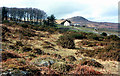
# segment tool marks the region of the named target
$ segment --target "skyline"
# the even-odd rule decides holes
[[[102,22],[112,22],[117,23],[118,21],[118,2],[120,1],[116,0],[108,0],[110,1],[106,0],[90,0],[92,1],[83,0],[85,1],[81,0],[59,0],[61,1],[55,0],[33,0],[35,1],[31,0],[11,0],[13,1],[7,0],[2,0],[1,4],[0,2],[0,7],[4,7],[2,6],[9,7],[25,8],[28,7],[37,8],[43,10],[47,13],[48,16],[52,14],[54,14],[57,19],[61,19],[64,18],[64,19],[76,16],[81,16],[91,21]]]

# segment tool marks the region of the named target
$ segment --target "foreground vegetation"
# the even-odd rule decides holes
[[[30,75],[34,76],[38,76],[42,74],[54,74],[58,75],[63,74],[90,74],[94,75],[99,74],[116,74],[118,73],[117,68],[117,64],[120,60],[120,46],[119,48],[120,42],[120,38],[115,35],[106,36],[108,35],[104,33],[100,34],[89,33],[76,31],[72,31],[69,29],[61,29],[57,27],[53,26],[42,25],[42,26],[26,23],[8,22],[4,22],[3,26],[2,27],[2,36],[3,34],[2,41],[2,45],[3,49],[2,54],[2,63],[3,67],[2,71],[4,75],[10,75],[8,74],[17,75],[23,75],[27,76]],[[113,68],[112,66],[110,67],[105,66],[108,64],[112,65],[114,65],[114,66],[114,69],[110,70],[110,68]],[[101,63],[107,61],[109,63],[105,64]],[[109,64],[110,61],[114,61],[110,63]]]

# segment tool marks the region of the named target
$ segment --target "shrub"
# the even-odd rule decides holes
[[[10,31],[7,27],[3,26],[2,27],[2,33],[10,32]]]
[[[75,39],[81,39],[86,38],[83,34],[77,33],[71,33],[69,36]]]
[[[29,53],[29,56],[31,57],[35,57],[37,56],[33,53]]]
[[[9,23],[9,21],[7,20],[3,20],[2,23]]]
[[[22,26],[24,28],[28,28],[28,25],[24,23],[25,24],[20,24],[20,26]]]
[[[115,41],[120,40],[120,38],[117,36],[115,35],[111,35],[106,37],[107,39],[114,40]]]
[[[14,45],[19,46],[23,46],[22,42],[20,41],[16,41],[16,44]]]
[[[60,33],[65,33],[70,29],[60,28],[59,28],[58,31]]]
[[[57,59],[61,59],[62,58],[61,55],[57,54],[51,54],[51,56],[57,58]]]
[[[96,34],[91,34],[93,33],[87,35],[88,40],[89,39],[94,39],[92,38],[97,37]]]
[[[44,31],[46,31],[50,33],[53,33],[57,31],[57,28],[55,27],[47,26],[43,25],[41,26],[37,27],[39,26],[34,27],[35,30]]]
[[[45,52],[40,49],[36,48],[35,50],[34,48],[34,53],[37,54],[45,54],[43,53]]]
[[[96,40],[101,41],[105,38],[104,37],[96,35],[97,34],[91,34],[87,36],[88,39],[92,39]]]
[[[54,27],[51,27],[46,30],[50,33],[54,33],[58,30]]]
[[[89,75],[87,76],[91,75],[89,76],[95,75],[99,75],[100,74],[101,76],[102,73],[94,70],[92,67],[86,66],[81,66],[81,64],[77,65],[78,66],[74,69],[76,70],[71,71],[70,74],[74,74],[83,75],[84,74],[85,76]]]
[[[22,51],[26,52],[31,51],[32,51],[31,47],[27,46],[24,46],[22,49]]]
[[[47,41],[43,42],[47,45],[55,46],[55,45]]]
[[[40,26],[38,25],[36,25],[30,28],[38,31],[40,31]]]
[[[31,37],[36,36],[35,32],[30,29],[25,29],[19,32],[24,36],[26,36]]]
[[[55,63],[50,67],[58,71],[59,72],[63,73],[66,72],[71,71],[69,70],[73,68],[71,66],[66,64],[67,63],[62,62],[59,62]]]
[[[100,35],[104,36],[107,36],[107,33],[104,32]]]
[[[76,58],[73,56],[67,56],[65,59],[65,60],[70,61],[76,61]]]
[[[41,33],[38,34],[39,39],[41,37],[45,37],[45,35]]]
[[[9,48],[12,49],[16,49],[16,46],[12,45],[9,45]]]
[[[3,51],[2,54],[2,60],[7,60],[9,58],[19,58],[21,57],[17,55],[12,53],[8,53],[7,51]]]
[[[48,48],[46,49],[50,48],[54,48],[53,47],[48,45],[44,45],[43,48]]]
[[[67,36],[60,36],[58,40],[58,44],[62,46],[64,48],[72,49],[75,48],[75,44],[73,38],[70,38],[70,37],[66,35]]]
[[[103,48],[98,48],[94,50],[86,50],[84,49],[79,51],[78,53],[79,55],[79,53],[84,55],[85,56],[92,57],[104,60],[111,60],[120,61],[120,49],[116,49],[116,45],[115,47],[111,46],[111,44]]]
[[[98,62],[97,61],[87,60],[88,61],[84,61],[81,65],[85,65],[92,66],[100,68],[104,68],[104,66]]]

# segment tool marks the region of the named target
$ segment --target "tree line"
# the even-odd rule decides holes
[[[45,19],[47,16],[46,12],[45,12],[42,10],[34,8],[14,8],[2,7],[2,20],[8,20],[9,19],[15,21],[31,21],[36,22],[40,21],[41,23],[41,20]]]
[[[11,8],[5,7],[1,7],[2,13],[2,21],[5,20],[17,21],[32,22],[40,23],[41,26],[42,22],[44,22],[44,24],[48,25],[52,25],[52,27],[55,23],[55,19],[54,15],[48,16],[48,18],[46,12],[45,12],[42,10],[35,8],[15,8],[17,7]]]

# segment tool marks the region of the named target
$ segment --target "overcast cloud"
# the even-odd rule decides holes
[[[1,0],[0,4],[0,8],[1,6],[12,7],[17,7],[22,8],[20,7],[24,8],[27,7],[38,8],[45,11],[48,15],[54,14],[55,15],[57,19],[65,18],[69,18],[75,16],[82,16],[88,19],[89,20],[93,21],[106,22],[118,22],[118,1],[120,0]]]

